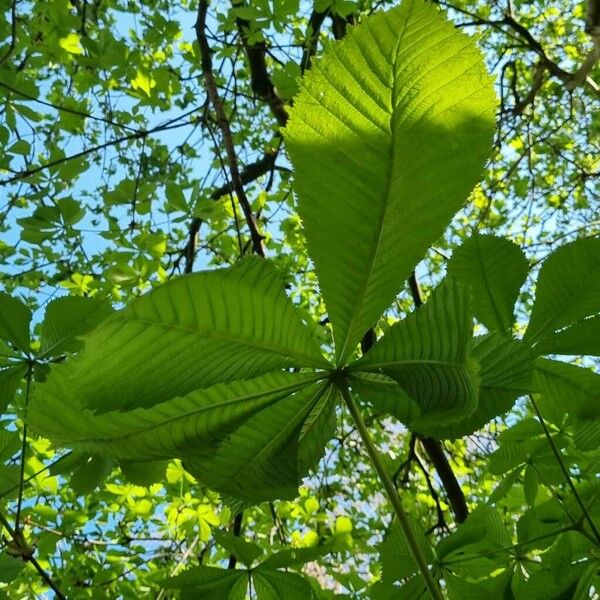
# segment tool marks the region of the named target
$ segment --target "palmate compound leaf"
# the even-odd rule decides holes
[[[338,363],[345,364],[361,337],[389,305],[416,264],[430,246],[440,236],[481,175],[491,145],[495,101],[492,83],[472,39],[458,32],[435,8],[421,0],[405,0],[398,8],[371,17],[349,32],[343,41],[330,47],[322,60],[315,62],[305,78],[286,127],[286,143],[295,171],[295,187],[308,244],[333,327]]]
[[[79,405],[98,414],[115,410],[124,411],[139,407],[148,407],[216,383],[255,377],[261,374],[288,367],[327,367],[316,340],[296,309],[286,297],[278,271],[267,261],[251,257],[237,267],[203,272],[174,279],[138,299],[109,318],[85,338],[85,350],[75,359],[53,368],[48,381],[61,381],[78,399]],[[36,392],[42,397],[45,392],[43,387]]]
[[[447,278],[434,292],[428,302],[405,319],[391,327],[383,338],[376,343],[363,357],[348,368],[355,375],[362,371],[384,375],[397,382],[417,405],[422,413],[410,425],[418,431],[431,425],[460,420],[471,414],[476,408],[479,382],[477,363],[467,355],[473,329],[473,320],[469,306],[468,292],[453,280]]]
[[[491,331],[509,332],[514,322],[513,310],[519,291],[527,276],[528,264],[525,255],[517,245],[507,239],[488,235],[475,235],[467,240],[455,250],[448,265],[448,275],[469,286],[472,292],[472,304],[475,317]]]
[[[320,458],[325,444],[333,434],[336,397],[322,368],[328,365],[311,330],[285,295],[277,271],[266,261],[251,259],[234,268],[207,272],[174,280],[137,300],[84,337],[85,348],[78,357],[54,368],[45,382],[34,386],[29,413],[31,428],[58,445],[119,460],[148,461],[179,457],[206,483],[217,490],[248,502],[296,495],[300,478]]]
[[[559,248],[547,258],[541,269],[536,288],[536,297],[528,327],[524,337],[529,343],[540,343],[540,351],[544,349],[544,338],[548,337],[552,338],[554,333],[568,326],[579,323],[600,313],[600,238],[587,238],[574,241]],[[586,323],[578,326],[580,335],[585,333],[587,327],[594,327],[595,321],[589,319]],[[571,344],[577,340],[570,339]]]

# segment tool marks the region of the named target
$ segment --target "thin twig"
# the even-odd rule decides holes
[[[67,600],[65,595],[61,591],[50,575],[46,572],[33,555],[33,551],[25,542],[22,534],[14,529],[10,524],[4,515],[0,512],[0,522],[9,533],[12,538],[12,548],[16,555],[24,561],[31,563],[43,580],[53,591],[58,600]]]
[[[177,123],[172,120],[148,130],[142,130],[123,136],[83,150],[68,156],[50,161],[39,166],[26,169],[16,173],[11,177],[0,181],[0,187],[14,183],[30,177],[45,170],[97,152],[116,145],[138,139],[143,139],[153,133],[165,131],[195,124],[197,120],[193,119],[182,123]],[[190,112],[196,112],[197,108]]]

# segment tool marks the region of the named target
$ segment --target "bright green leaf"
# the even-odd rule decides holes
[[[448,24],[436,8],[420,0],[405,0],[400,7],[375,15],[352,30],[308,71],[294,104],[286,132],[286,142],[295,170],[295,184],[310,255],[314,262],[333,327],[338,361],[345,364],[363,334],[389,305],[414,266],[441,234],[482,174],[483,164],[490,150],[495,104],[492,84],[473,41]]]

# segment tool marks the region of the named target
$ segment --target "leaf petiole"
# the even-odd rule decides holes
[[[444,600],[439,587],[430,570],[423,552],[417,540],[406,512],[403,507],[396,488],[384,465],[368,431],[359,409],[346,383],[339,382],[338,387],[352,417],[372,463],[391,503],[403,531],[412,554],[417,564],[431,595],[434,600]]]

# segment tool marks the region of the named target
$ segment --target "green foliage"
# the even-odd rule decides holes
[[[427,430],[427,424],[453,421],[472,413],[476,405],[478,384],[477,364],[469,359],[467,350],[472,335],[473,321],[467,296],[456,282],[449,280],[438,287],[426,305],[389,329],[385,337],[351,368],[368,372],[383,373],[397,382],[420,408],[421,414],[412,425],[419,431]]]
[[[562,328],[579,322],[596,314],[600,303],[600,239],[588,238],[564,245],[547,259],[541,270],[536,290],[536,300],[525,337],[532,343]]]
[[[350,1],[219,3],[41,2],[7,6],[0,16],[1,169],[6,205],[0,208],[0,280],[7,293],[0,292],[0,524],[0,596],[9,598],[226,598],[236,600],[449,598],[590,598],[600,586],[600,422],[599,415],[600,261],[596,197],[598,123],[593,110],[596,72],[583,28],[584,4],[444,2],[444,11],[422,0],[395,2]],[[592,69],[578,81],[578,64]]]
[[[432,7],[419,0],[410,0],[384,15],[377,15],[350,33],[347,38],[311,69],[294,104],[285,140],[297,173],[295,184],[308,244],[332,322],[338,362],[343,365],[354,351],[357,342],[393,299],[409,274],[431,244],[437,240],[478,179],[489,148],[493,122],[494,101],[491,83],[471,39],[456,33]],[[347,242],[352,241],[352,252],[347,252]]]

